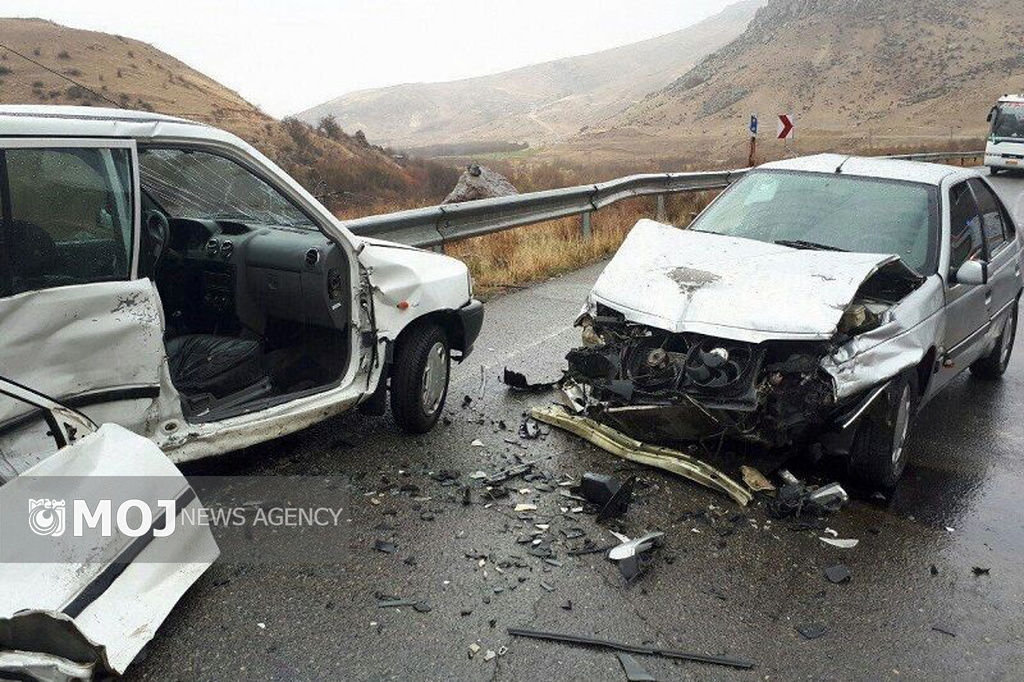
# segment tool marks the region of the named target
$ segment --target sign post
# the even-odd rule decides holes
[[[756,151],[756,139],[758,128],[758,119],[757,114],[751,114],[750,119],[749,128],[751,137],[750,138],[750,146],[748,158],[748,166],[752,167],[756,165],[755,157]]]

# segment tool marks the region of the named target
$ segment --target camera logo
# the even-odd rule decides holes
[[[29,499],[29,526],[34,533],[41,536],[61,537],[64,533],[66,526],[66,520],[65,501],[54,499]]]

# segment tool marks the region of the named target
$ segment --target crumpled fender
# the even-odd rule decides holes
[[[359,260],[366,269],[373,292],[375,318],[378,335],[390,339],[396,338],[402,329],[416,319],[432,312],[444,310],[456,310],[467,304],[471,299],[468,268],[461,261],[441,254],[378,240],[363,239],[364,245],[359,254]]]

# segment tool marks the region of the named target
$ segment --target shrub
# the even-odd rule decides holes
[[[62,51],[58,53],[57,58],[60,60],[69,60],[71,59],[71,55],[66,51]]]
[[[0,65],[0,76],[8,75],[14,72],[13,71],[13,70],[5,66]]]

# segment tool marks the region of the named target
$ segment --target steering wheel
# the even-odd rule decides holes
[[[154,267],[164,252],[169,238],[170,227],[167,216],[160,211],[153,209],[143,211],[142,222],[148,241],[148,251]]]

